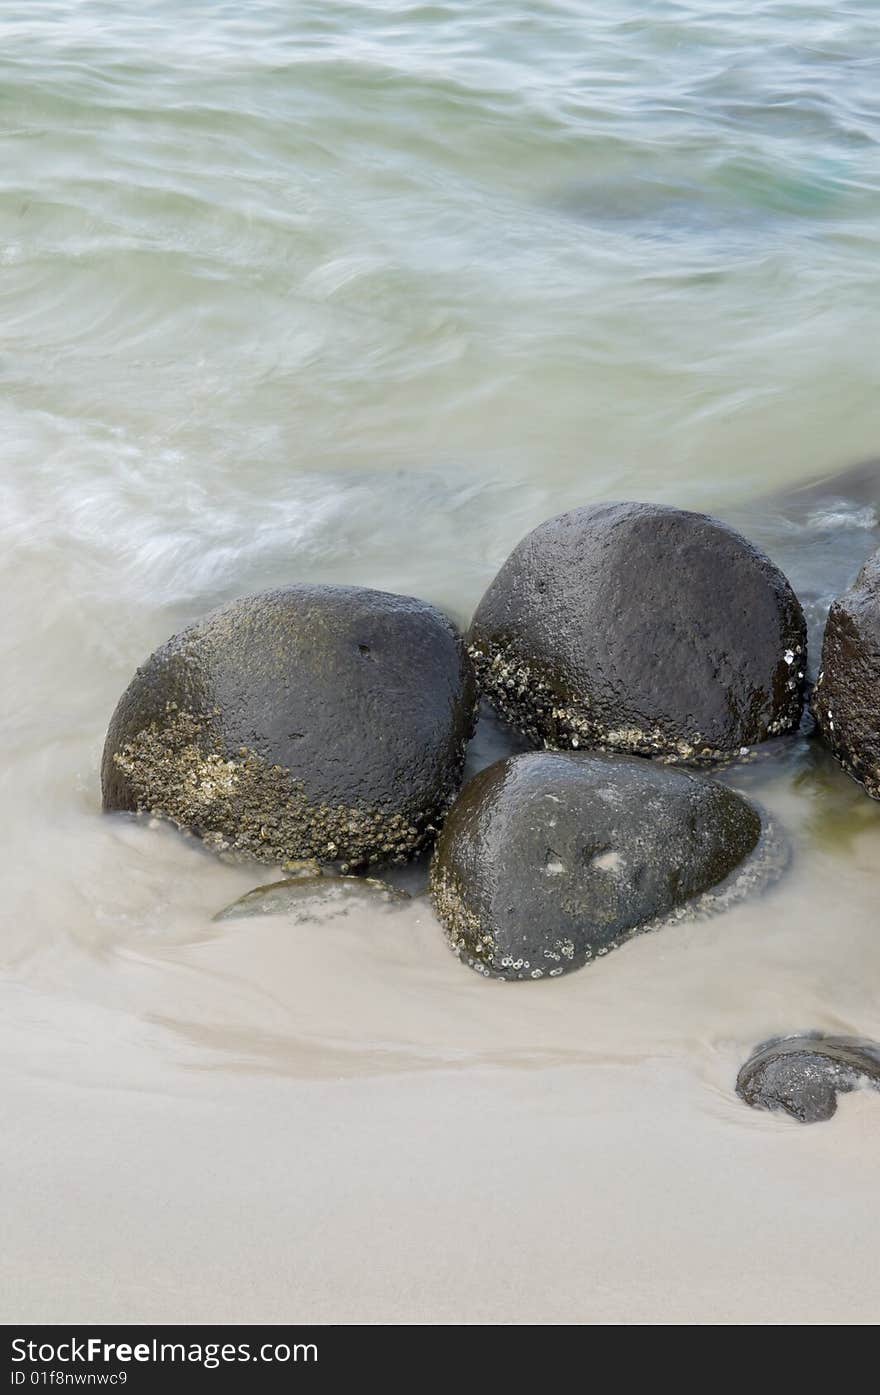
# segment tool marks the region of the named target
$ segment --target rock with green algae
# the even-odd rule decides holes
[[[422,600],[359,588],[300,584],[234,601],[171,638],[138,669],[111,719],[103,755],[102,778],[104,809],[150,812],[196,834],[218,851],[247,854],[268,862],[305,859],[362,866],[377,861],[404,861],[429,844],[458,788],[475,715],[475,688],[471,666],[458,631],[440,611]]]
[[[555,977],[602,956],[636,932],[675,917],[685,906],[708,910],[720,887],[762,841],[762,819],[750,802],[729,788],[701,774],[630,757],[596,753],[534,752],[503,759],[474,777],[453,805],[437,844],[430,872],[430,896],[454,951],[466,964],[487,976],[519,980]]]
[[[605,748],[693,763],[731,758],[755,743],[797,727],[802,713],[807,631],[801,607],[785,577],[769,559],[735,530],[705,515],[650,504],[607,503],[575,510],[541,524],[519,543],[488,589],[475,614],[467,641],[481,687],[491,703],[536,745],[554,749]]]

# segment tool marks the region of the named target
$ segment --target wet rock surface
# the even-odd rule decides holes
[[[603,747],[690,762],[726,758],[757,742],[797,727],[802,715],[807,630],[800,604],[780,570],[735,530],[707,516],[654,505],[619,503],[574,510],[540,525],[517,546],[482,599],[467,639],[482,690],[495,707],[535,744],[555,748]]]
[[[199,835],[212,847],[276,863],[301,858],[359,866],[378,861],[401,861],[429,844],[459,784],[475,713],[474,676],[460,636],[445,615],[421,600],[358,588],[299,585],[234,601],[171,638],[139,668],[110,721],[102,765],[104,807],[109,810],[149,811]]]
[[[880,799],[880,552],[876,552],[864,565],[852,587],[833,602],[828,615],[822,649],[821,669],[812,694],[811,708],[821,734],[845,770],[861,783],[872,798]]]
[[[453,806],[438,841],[430,871],[430,896],[452,947],[466,963],[483,974],[508,979],[552,978],[605,954],[637,930],[655,924],[724,881],[757,846],[761,835],[761,817],[749,802],[726,786],[692,771],[674,769],[637,758],[596,753],[531,752],[497,762],[472,779]]]
[[[809,653],[812,663],[807,670],[808,678],[816,679],[825,623],[832,600],[850,586],[865,559],[880,546],[880,459],[858,462],[849,468],[775,492],[732,510],[731,521],[759,546],[777,560],[794,587],[807,619]]]
[[[801,1122],[810,1123],[830,1119],[837,1110],[837,1093],[847,1093],[866,1084],[880,1089],[880,1045],[863,1039],[829,1036],[818,1033],[805,1033],[768,1042],[758,1048],[740,1070],[736,1087],[738,1095],[753,1108],[783,1111]]]
[[[338,911],[347,910],[349,906],[367,903],[392,905],[405,903],[411,899],[408,893],[380,879],[369,877],[342,876],[317,869],[312,875],[303,874],[254,888],[213,916],[214,922],[271,915],[308,913],[317,904]]]

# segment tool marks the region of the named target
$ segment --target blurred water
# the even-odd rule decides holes
[[[362,583],[427,596],[464,622],[509,547],[540,518],[603,496],[650,498],[710,509],[742,525],[791,572],[818,634],[827,602],[879,540],[876,486],[797,495],[798,484],[877,453],[880,436],[880,13],[874,0],[841,3],[492,0],[444,4],[47,0],[0,10],[0,518],[3,906],[5,1072],[15,1090],[113,1091],[126,1101],[125,1149],[143,1128],[174,1136],[173,1099],[215,1109],[240,1071],[321,1080],[458,1068],[454,1097],[485,1067],[520,1073],[524,1152],[559,1063],[577,1072],[586,1116],[598,1062],[674,1058],[689,1076],[683,1108],[710,1161],[759,1126],[727,1097],[736,1066],[760,1035],[806,1027],[880,1033],[874,924],[880,812],[805,738],[735,778],[776,811],[796,846],[792,874],[772,897],[702,928],[632,945],[601,969],[511,1003],[452,962],[425,907],[309,940],[283,921],[252,931],[218,930],[209,917],[260,877],[220,865],[168,831],[100,817],[97,766],[107,718],[138,661],[185,621],[234,595],[299,578]],[[110,1290],[151,1314],[121,1251],[89,1311],[71,1305],[82,1271],[72,1236],[61,1236],[50,1299],[26,1221],[11,1248],[22,1313],[104,1316]],[[812,1256],[840,1285],[856,1243],[877,1240],[867,1209],[836,1252],[826,1236]],[[665,1104],[656,1075],[631,1077],[628,1109],[649,1134]],[[795,1143],[778,1135],[769,1204],[781,1214]],[[279,1253],[267,1242],[254,1313],[279,1279]],[[109,1175],[100,1164],[80,1204],[102,1216]],[[150,1090],[171,1112],[147,1124],[132,1092]],[[730,1214],[754,1204],[747,1168]],[[800,1311],[820,1313],[826,1294],[819,1284]],[[398,1309],[380,1284],[373,1317]],[[33,1147],[23,1143],[16,1183],[28,1174]],[[695,1275],[718,1264],[710,1252],[694,1255]],[[455,1211],[472,1217],[478,1185]],[[639,1257],[620,1253],[621,1283]],[[406,1107],[395,1140],[406,1154]]]

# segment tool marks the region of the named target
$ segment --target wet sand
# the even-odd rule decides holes
[[[93,851],[108,838],[130,914],[126,929],[111,901],[100,933],[84,938],[63,934],[64,886],[58,887],[59,944],[3,991],[6,1228],[1,1313],[6,1320],[537,1322],[870,1322],[877,1317],[876,1095],[867,1091],[843,1098],[833,1123],[810,1128],[749,1110],[733,1094],[736,1071],[752,1045],[782,1028],[880,1034],[876,988],[880,951],[874,923],[877,827],[850,832],[842,886],[839,849],[823,854],[802,827],[800,867],[758,900],[635,939],[596,965],[551,984],[488,983],[453,959],[425,902],[306,921],[284,916],[211,924],[208,914],[263,877],[218,863],[168,829],[117,818],[94,822]],[[797,807],[782,778],[763,787],[763,799],[791,826]],[[165,869],[165,903],[156,914],[154,868]]]

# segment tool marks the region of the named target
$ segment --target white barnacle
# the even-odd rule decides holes
[[[784,654],[784,662],[790,666],[794,661],[795,655],[793,650],[787,649]]]
[[[610,849],[594,856],[591,860],[591,865],[599,870],[613,872],[618,870],[623,865],[623,859],[618,851]]]

